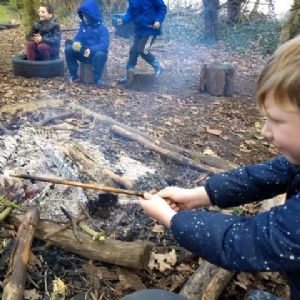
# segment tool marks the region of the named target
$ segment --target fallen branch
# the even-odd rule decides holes
[[[36,111],[39,109],[46,108],[54,108],[63,107],[64,105],[64,101],[62,100],[52,100],[50,101],[44,100],[36,102],[38,101],[22,103],[3,105],[0,109],[0,113],[11,113],[11,114],[15,113],[21,109],[23,113],[27,112]]]
[[[197,157],[201,163],[217,168],[221,170],[227,170],[232,169],[235,165],[223,159],[207,155],[201,154],[201,153],[186,149],[170,143],[166,141],[161,139],[157,143],[157,139],[141,131],[122,123],[117,121],[112,118],[99,113],[95,112],[75,103],[69,103],[70,107],[75,110],[82,114],[91,115],[96,119],[101,122],[110,126],[116,125],[138,135],[143,137],[148,140],[160,146],[176,152],[187,157],[191,159]]]
[[[19,205],[18,205],[14,202],[9,200],[2,196],[0,196],[0,204],[5,206],[8,207],[14,208],[20,211],[25,212],[26,210],[26,209],[22,207]]]
[[[10,264],[8,270],[4,286],[4,292],[3,290],[2,300],[18,300],[24,299],[24,291],[26,275],[26,270],[30,255],[30,251],[33,238],[35,231],[39,218],[39,212],[37,208],[33,207],[26,213],[18,230],[10,260]]]
[[[145,268],[146,269],[149,262],[152,245],[150,242],[146,241],[124,242],[107,238],[103,241],[95,241],[91,239],[91,237],[84,233],[78,231],[78,235],[82,243],[79,243],[75,238],[71,229],[66,229],[62,231],[59,231],[60,225],[50,221],[41,220],[38,224],[35,234],[36,238],[47,241],[48,243],[84,257],[92,260],[96,260],[118,265],[132,268],[141,269]],[[23,218],[22,216],[16,216],[9,218],[9,222],[17,226]],[[52,235],[53,231],[57,234]],[[46,235],[50,238],[45,239]]]
[[[59,114],[52,116],[50,116],[39,122],[38,122],[36,126],[44,126],[53,121],[54,120],[61,119],[65,119],[75,114],[73,113],[75,112],[66,112],[64,113]]]
[[[170,150],[163,148],[140,135],[136,134],[125,129],[115,125],[111,127],[111,131],[116,134],[120,135],[135,141],[142,145],[143,146],[155,151],[156,152],[163,156],[171,159],[183,165],[186,165],[191,167],[197,170],[204,171],[213,174],[224,171],[210,166],[199,163],[191,159],[190,159]]]

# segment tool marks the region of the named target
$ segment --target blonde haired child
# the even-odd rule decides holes
[[[176,187],[168,187],[155,194],[146,193],[140,201],[145,213],[157,220],[169,228],[180,245],[204,258],[214,264],[233,271],[277,271],[285,273],[290,287],[292,300],[300,300],[300,37],[296,37],[278,48],[261,73],[257,86],[257,101],[266,118],[261,134],[275,144],[282,154],[272,160],[258,164],[244,167],[210,177],[204,186],[188,189]],[[286,202],[267,211],[253,216],[232,216],[200,209],[210,205],[216,205],[223,208],[236,206],[255,201],[259,201],[270,198],[286,192]],[[247,298],[250,299],[274,299],[270,295],[265,298]],[[171,206],[163,198],[168,198],[172,200]]]

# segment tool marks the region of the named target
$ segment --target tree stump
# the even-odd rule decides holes
[[[211,63],[213,64],[206,64],[202,66],[200,73],[200,87],[199,85],[200,92],[207,92],[211,95],[216,96],[233,96],[234,78],[234,67],[230,64]]]
[[[84,83],[91,84],[95,83],[94,75],[93,71],[92,64],[87,64],[80,62],[80,81]],[[107,64],[105,63],[102,75],[101,80],[106,81],[107,81],[108,77],[107,72]]]

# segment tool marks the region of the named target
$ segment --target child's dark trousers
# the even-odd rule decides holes
[[[54,59],[59,56],[58,55],[57,51],[52,47],[45,43],[41,43],[37,44],[33,41],[29,41],[27,44],[27,60],[49,60]]]
[[[96,54],[91,57],[84,57],[82,52],[75,52],[72,47],[72,45],[67,45],[65,48],[65,55],[66,61],[72,80],[74,80],[78,78],[78,68],[79,66],[78,61],[82,62],[86,64],[92,64],[94,74],[95,78],[95,82],[96,82],[102,79],[101,78],[105,64],[107,60],[107,54],[103,52],[99,51]]]
[[[139,55],[140,56],[148,63],[149,63],[152,67],[156,59],[153,54],[151,54],[149,50],[145,50],[145,47],[150,37],[151,36],[140,36],[136,34],[135,33],[133,45],[130,50],[128,63],[127,64],[127,70],[132,69],[136,66]]]

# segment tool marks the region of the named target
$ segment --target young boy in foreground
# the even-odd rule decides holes
[[[291,292],[291,300],[300,300],[300,37],[296,37],[278,48],[271,60],[266,65],[259,78],[257,88],[257,103],[266,116],[265,123],[262,129],[262,135],[275,144],[283,154],[272,160],[255,165],[247,166],[211,177],[204,186],[191,189],[185,189],[177,187],[168,187],[153,195],[147,192],[140,202],[146,214],[160,222],[172,230],[174,236],[180,245],[193,252],[210,262],[221,267],[234,271],[278,271],[286,274]],[[271,198],[282,193],[286,193],[286,203],[254,216],[233,216],[202,210],[192,210],[212,205],[216,205],[223,208],[236,206],[255,201]],[[168,204],[163,198],[168,198],[172,200],[172,205]]]

